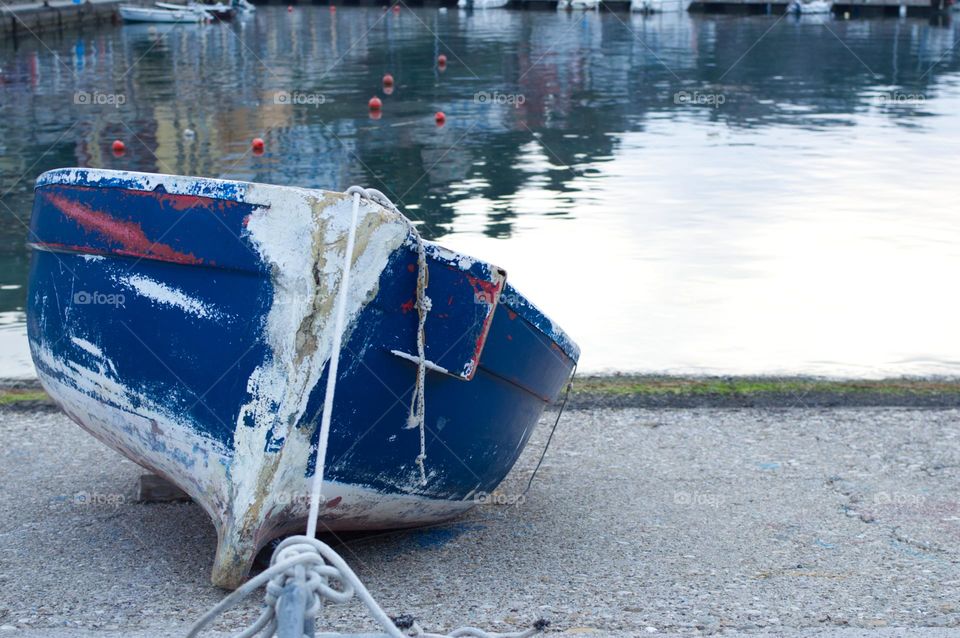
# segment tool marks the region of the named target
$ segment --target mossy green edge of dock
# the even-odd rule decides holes
[[[28,409],[33,408],[54,407],[52,399],[40,388],[29,384],[24,387],[0,387],[0,408]]]
[[[893,406],[904,407],[960,407],[960,378],[900,378],[876,380],[840,380],[806,377],[688,377],[653,375],[610,375],[581,377],[574,381],[570,402],[571,407],[841,407]]]
[[[567,407],[574,409],[613,407],[638,407],[659,408],[682,407],[763,407],[767,408],[816,407],[905,407],[960,408],[960,378],[901,378],[877,380],[838,380],[804,377],[690,377],[655,375],[609,375],[577,377],[573,384]],[[55,404],[36,381],[0,385],[0,409],[26,410],[56,408]]]

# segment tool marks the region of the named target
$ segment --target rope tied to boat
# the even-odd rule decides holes
[[[406,427],[408,429],[418,428],[420,437],[420,452],[414,461],[419,468],[421,485],[427,485],[425,464],[426,456],[425,433],[425,383],[426,367],[425,344],[425,326],[427,317],[432,307],[432,302],[426,293],[429,277],[424,240],[411,220],[405,216],[389,198],[377,189],[352,186],[346,190],[346,194],[357,194],[361,197],[377,204],[399,216],[406,224],[416,246],[417,260],[416,308],[418,312],[417,343],[417,373],[413,396],[410,404]]]
[[[318,634],[326,638],[370,637],[393,638],[527,638],[544,630],[550,624],[542,618],[526,631],[509,633],[492,633],[471,627],[463,627],[446,634],[427,633],[409,616],[392,618],[386,614],[353,571],[336,551],[315,537],[320,503],[324,500],[321,493],[342,336],[344,330],[346,301],[361,198],[372,201],[397,214],[406,222],[415,241],[418,253],[417,306],[419,315],[417,340],[418,364],[416,387],[407,422],[407,428],[419,427],[421,449],[416,461],[425,485],[425,447],[424,390],[426,365],[425,350],[425,322],[431,303],[426,291],[428,281],[425,248],[422,238],[412,223],[380,191],[353,186],[346,192],[353,196],[352,216],[345,252],[335,319],[335,326],[319,435],[306,534],[288,537],[275,548],[268,568],[242,585],[203,615],[190,629],[187,638],[194,638],[223,612],[233,607],[262,586],[266,586],[263,608],[257,620],[233,638],[252,638],[260,634],[282,638],[315,638],[315,620],[322,610],[324,602],[345,603],[357,598],[383,630],[382,634],[347,634],[336,632]]]

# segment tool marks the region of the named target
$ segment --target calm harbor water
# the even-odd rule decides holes
[[[960,270],[960,62],[957,26],[923,20],[664,15],[647,18],[613,13],[402,10],[300,7],[291,13],[273,6],[232,24],[121,26],[0,43],[0,377],[31,376],[23,326],[28,253],[25,246],[34,179],[41,171],[62,166],[87,166],[191,174],[341,190],[354,183],[381,189],[422,224],[423,235],[505,267],[511,279],[583,346],[582,370],[691,373],[805,373],[847,376],[960,373],[960,299],[952,282]],[[371,119],[365,105],[373,94],[384,99],[383,117]],[[126,155],[114,158],[109,145],[116,137],[127,142]],[[396,76],[394,93],[382,94],[381,75]],[[267,140],[262,157],[249,152],[251,138]],[[450,59],[445,71],[433,64],[440,52]],[[437,109],[448,115],[441,129],[433,121]]]

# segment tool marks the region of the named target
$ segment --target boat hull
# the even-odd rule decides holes
[[[350,199],[340,194],[230,182],[97,171],[59,171],[40,177],[33,215],[28,327],[31,350],[41,383],[74,421],[119,452],[180,486],[210,514],[220,537],[212,581],[233,588],[243,581],[259,548],[279,535],[302,530],[307,511],[333,323],[330,318],[350,211]],[[576,362],[576,345],[507,283],[501,269],[427,244],[432,305],[426,324],[426,483],[414,461],[420,452],[420,431],[406,427],[415,379],[417,244],[403,219],[367,201],[363,206],[351,276],[348,317],[327,455],[320,530],[403,528],[445,520],[469,509],[484,493],[493,491],[516,461],[546,404],[557,396]]]
[[[120,16],[125,22],[132,23],[155,23],[182,24],[197,23],[201,21],[202,17],[196,12],[188,9],[178,10],[155,9],[143,7],[120,6],[119,10]]]
[[[459,8],[472,9],[487,9],[502,8],[507,6],[510,0],[459,0],[457,5]]]
[[[684,12],[688,11],[691,3],[690,0],[631,0],[630,8],[631,12],[646,14]]]
[[[190,3],[186,5],[181,5],[173,3],[160,2],[156,2],[155,6],[161,9],[177,11],[193,11],[201,16],[222,21],[227,21],[232,20],[236,12],[233,7],[220,3],[213,5],[208,5],[200,3]]]
[[[832,13],[833,7],[833,3],[825,0],[813,0],[808,2],[796,1],[789,4],[787,8],[787,12],[799,15],[823,15]]]
[[[587,11],[588,10],[595,10],[599,8],[599,0],[561,0],[558,4],[557,8],[560,10],[568,10],[572,11],[581,10]]]

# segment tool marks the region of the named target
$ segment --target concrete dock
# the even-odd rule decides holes
[[[47,32],[71,28],[79,28],[119,22],[119,17],[117,9],[120,4],[142,4],[139,0],[130,2],[123,0],[84,0],[80,3],[69,0],[48,0],[47,2],[13,3],[4,3],[0,8],[0,33],[5,37],[23,38]]]
[[[912,17],[923,17],[938,14],[946,15],[949,11],[949,6],[942,0],[835,0],[832,10],[833,15],[853,18],[866,17],[896,17],[903,11],[904,15]],[[690,12],[713,13],[739,13],[780,15],[787,11],[790,0],[694,0],[690,6]]]
[[[484,504],[458,520],[431,529],[329,538],[389,613],[415,615],[426,630],[446,631],[466,623],[499,632],[528,626],[540,616],[551,621],[550,632],[627,636],[704,634],[794,636],[953,636],[960,626],[960,411],[953,409],[795,407],[786,409],[596,409],[567,411],[531,492],[521,495],[548,430],[549,413],[502,490],[501,504]],[[1,483],[0,634],[31,636],[176,636],[224,594],[207,580],[216,537],[207,516],[192,503],[143,505],[133,501],[140,468],[112,452],[53,410],[0,410]],[[327,630],[374,630],[359,606],[329,607]],[[261,601],[252,600],[216,625],[223,636],[253,619]]]
[[[78,3],[71,0],[49,0],[45,2],[17,3],[0,6],[0,36],[22,38],[68,29],[79,29],[106,24],[120,24],[117,8],[122,4],[153,4],[142,0],[84,0]],[[881,15],[896,16],[902,5],[909,16],[924,16],[948,10],[947,6],[941,6],[943,0],[841,0],[834,5],[834,13],[840,15],[847,14],[855,18]],[[789,4],[788,0],[695,0],[690,7],[691,12],[726,12],[783,14]],[[512,0],[509,6],[515,9],[556,10],[558,0]],[[308,2],[298,1],[293,4],[340,4],[346,6],[380,6],[386,4],[383,0],[316,0]],[[456,7],[456,0],[406,0],[403,4],[410,7]],[[625,12],[630,10],[630,0],[603,0],[601,11]],[[288,4],[286,0],[268,0],[265,4]]]

